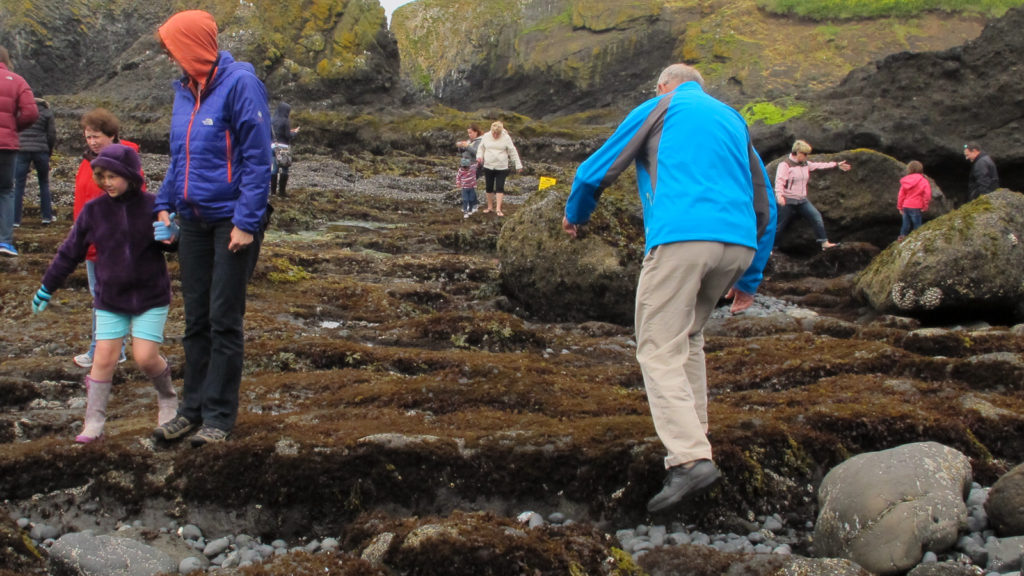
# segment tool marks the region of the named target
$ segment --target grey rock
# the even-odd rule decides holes
[[[287,548],[287,543],[285,540],[281,539],[276,539],[270,543],[273,548]]]
[[[58,528],[48,524],[42,523],[33,524],[29,534],[32,539],[37,542],[41,542],[47,539],[55,539],[60,535],[60,531]]]
[[[173,573],[178,571],[178,564],[166,553],[134,540],[111,536],[92,536],[79,533],[69,533],[58,539],[50,549],[49,566],[50,572],[56,574],[74,574],[78,576],[150,576],[162,572]]]
[[[775,516],[771,516],[766,518],[763,526],[765,530],[768,530],[774,533],[778,532],[784,528],[784,523]]]
[[[196,557],[188,557],[181,560],[178,567],[178,572],[181,574],[188,574],[192,572],[203,570],[203,561]]]
[[[330,552],[338,550],[340,548],[340,544],[337,539],[333,538],[325,538],[321,543],[321,548],[322,550]]]
[[[904,445],[888,450],[858,455],[840,464],[828,473],[820,486],[818,498],[820,513],[813,533],[817,552],[821,556],[851,559],[868,571],[884,575],[905,572],[918,564],[926,550],[941,551],[951,548],[957,541],[958,532],[966,526],[967,510],[962,498],[971,482],[970,459],[954,449],[930,441]]]
[[[230,540],[226,537],[222,537],[213,540],[207,543],[203,550],[204,555],[209,558],[216,557],[228,549],[230,545]]]
[[[664,545],[667,533],[666,527],[663,525],[657,525],[651,527],[648,533],[650,540],[654,546],[659,547]]]
[[[1024,535],[1024,463],[1017,466],[997,480],[989,491],[985,507],[990,524],[1000,536],[1019,536]]]
[[[1015,537],[1002,538],[987,542],[985,547],[989,555],[988,562],[986,565],[986,570],[996,571],[1001,573],[1020,570],[1024,561],[1024,536],[1013,536]]]
[[[203,537],[201,529],[197,526],[193,524],[187,524],[181,528],[180,534],[183,539],[190,540],[197,540]]]
[[[321,543],[318,539],[314,539],[308,543],[304,546],[304,550],[310,553],[314,553],[321,548]]]
[[[953,563],[936,563],[923,564],[919,565],[906,574],[908,576],[976,576],[975,567]]]
[[[669,544],[675,546],[686,544],[690,544],[691,540],[690,535],[684,532],[673,532],[667,535],[666,539]]]

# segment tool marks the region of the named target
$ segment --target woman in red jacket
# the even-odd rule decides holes
[[[928,209],[932,195],[930,183],[923,173],[923,166],[921,162],[914,160],[907,165],[907,175],[901,178],[897,206],[898,210],[902,216],[902,225],[898,240],[902,241],[908,234],[922,225],[922,213]]]
[[[115,115],[103,108],[96,108],[83,116],[80,122],[87,146],[77,174],[75,184],[73,216],[76,220],[87,202],[107,194],[95,182],[91,163],[104,148],[113,143],[122,144],[138,152],[139,148],[137,144],[119,139],[120,123]],[[96,346],[95,331],[95,312],[94,312],[90,347],[88,352],[75,356],[74,361],[79,367],[88,368],[92,366]],[[90,293],[95,297],[94,287],[96,282],[95,272],[96,248],[90,247],[87,255],[86,266]],[[143,178],[142,191],[146,191],[144,172],[140,169],[140,174]],[[125,362],[124,347],[122,351],[119,362]]]

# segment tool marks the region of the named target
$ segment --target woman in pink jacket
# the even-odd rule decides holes
[[[907,175],[901,178],[897,204],[898,210],[902,216],[902,226],[900,231],[899,240],[902,241],[909,233],[922,225],[922,213],[928,210],[932,194],[930,182],[923,174],[923,166],[921,162],[914,160],[907,165]]]
[[[838,245],[829,241],[826,234],[822,217],[820,213],[807,198],[807,188],[810,172],[817,170],[837,168],[845,172],[851,169],[851,165],[843,159],[837,162],[811,162],[806,159],[813,148],[806,141],[798,140],[793,143],[792,154],[778,164],[775,183],[776,200],[779,207],[776,235],[776,243],[795,214],[810,220],[817,240],[823,250],[831,248]]]

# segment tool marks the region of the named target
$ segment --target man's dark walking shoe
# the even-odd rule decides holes
[[[181,439],[198,426],[185,417],[180,415],[154,429],[153,434],[155,440],[169,442],[177,441]]]
[[[229,432],[210,426],[203,426],[191,439],[191,445],[194,447],[200,447],[207,444],[222,443],[227,439]]]
[[[679,503],[685,498],[696,494],[709,486],[721,476],[720,471],[711,460],[703,459],[690,464],[675,466],[669,469],[663,489],[648,502],[647,508],[649,512],[656,512],[664,510]]]

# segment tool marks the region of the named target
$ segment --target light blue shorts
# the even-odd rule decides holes
[[[150,309],[138,315],[123,314],[99,309],[95,310],[96,318],[95,336],[97,340],[123,339],[128,333],[130,328],[132,337],[159,343],[163,343],[163,333],[168,313],[169,305]]]

